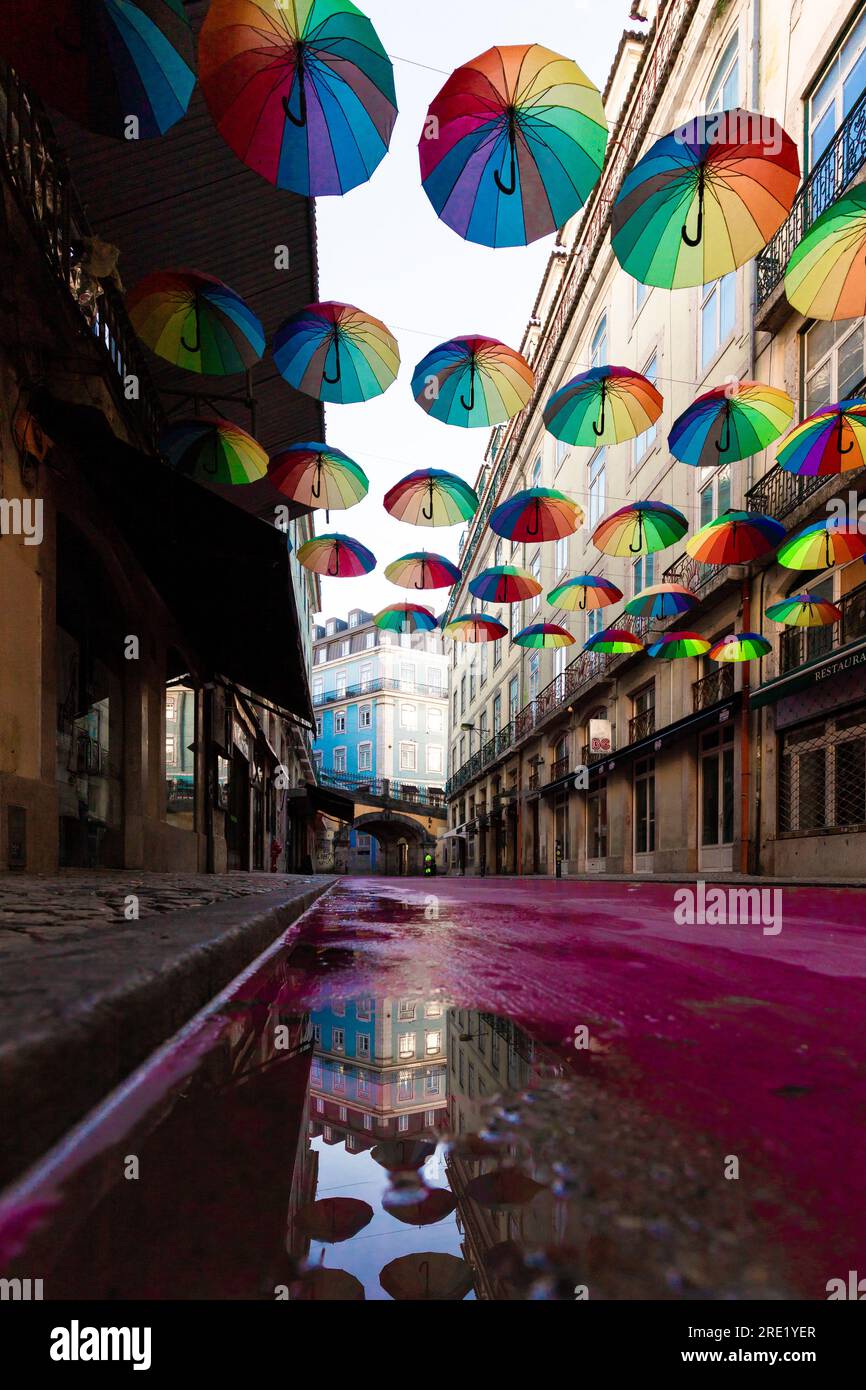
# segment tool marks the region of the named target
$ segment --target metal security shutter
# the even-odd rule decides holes
[[[866,829],[866,708],[859,707],[849,713],[787,731],[781,738],[779,781],[779,833],[837,829]]]

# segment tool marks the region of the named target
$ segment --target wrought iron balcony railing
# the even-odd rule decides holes
[[[787,516],[827,483],[832,475],[803,476],[789,472],[776,464],[768,470],[746,494],[746,510],[771,516],[778,520]],[[857,469],[844,475],[844,481],[850,486],[863,477],[864,470]],[[866,378],[848,391],[850,397],[862,397],[866,389]]]
[[[629,721],[629,742],[634,743],[653,735],[656,727],[654,706],[631,717]]]
[[[800,666],[817,660],[835,650],[866,636],[866,583],[853,590],[840,600],[842,619],[835,624],[816,628],[786,628],[781,632],[779,653],[779,673],[784,674]]]
[[[553,761],[550,768],[550,781],[556,781],[566,776],[570,769],[570,758],[566,755]]]
[[[405,782],[388,778],[375,777],[362,773],[349,773],[334,769],[318,768],[318,784],[357,794],[362,799],[365,795],[384,800],[398,800],[415,803],[421,806],[439,808],[444,807],[445,787]]]
[[[380,677],[356,683],[345,688],[313,693],[313,703],[316,707],[350,698],[355,698],[383,691],[392,691],[408,694],[413,694],[436,698],[447,698],[448,691],[442,686],[402,680],[392,678]]]
[[[734,670],[732,665],[725,664],[693,683],[693,711],[699,712],[731,697],[734,691]]]

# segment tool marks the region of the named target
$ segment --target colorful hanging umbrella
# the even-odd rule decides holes
[[[699,634],[685,631],[676,631],[663,634],[646,648],[647,654],[652,657],[665,660],[669,660],[700,656],[706,654],[710,648],[710,642]]]
[[[789,215],[799,182],[800,168],[796,146],[777,121],[739,109],[699,116],[657,141],[625,177],[612,211],[612,246],[621,266],[642,283],[672,289],[706,284],[748,262],[767,244]]]
[[[843,192],[816,220],[795,247],[785,271],[785,294],[791,306],[806,317],[828,321],[858,318],[866,316],[866,186],[858,184]]]
[[[294,1224],[312,1239],[327,1243],[336,1243],[352,1238],[372,1220],[374,1212],[370,1204],[355,1198],[326,1198],[308,1203],[297,1211],[294,1218]]]
[[[437,1145],[429,1140],[409,1138],[401,1139],[384,1140],[373,1148],[370,1155],[375,1162],[390,1172],[403,1172],[420,1170],[435,1151]]]
[[[808,417],[792,430],[785,439],[777,455],[778,465],[790,472],[806,476],[830,475],[861,468],[866,464],[866,399],[850,398],[823,408]]]
[[[186,113],[195,84],[194,40],[182,0],[40,0],[7,0],[0,15],[0,54],[45,101],[91,130],[125,141],[161,136]]]
[[[505,625],[496,619],[480,612],[458,615],[444,626],[444,633],[454,640],[475,643],[483,643],[497,640],[505,636],[508,630]]]
[[[489,602],[503,604],[513,604],[533,597],[541,592],[542,587],[538,580],[528,571],[520,567],[509,565],[496,565],[483,570],[469,582],[469,590],[476,597]]]
[[[465,427],[489,427],[509,420],[527,405],[534,388],[534,373],[521,354],[492,338],[476,335],[455,338],[437,346],[418,363],[413,374],[412,391],[417,404],[435,418],[447,424]]]
[[[547,541],[559,539],[575,533],[583,522],[584,515],[580,507],[562,492],[544,487],[531,487],[515,493],[492,511],[489,521],[490,529],[497,534],[517,542]]]
[[[759,514],[731,509],[710,521],[686,542],[687,553],[702,563],[719,565],[744,564],[761,556],[778,546],[785,534],[785,527],[772,517]]]
[[[437,1223],[453,1212],[457,1204],[456,1198],[451,1191],[441,1188],[430,1188],[414,1183],[404,1189],[396,1182],[383,1196],[382,1205],[386,1212],[402,1222],[420,1227]]]
[[[224,140],[243,161],[272,184],[307,197],[343,194],[369,179],[387,152],[397,112],[392,65],[370,20],[348,0],[212,0],[200,33],[199,50],[202,89],[213,119]]]
[[[395,1300],[408,1301],[460,1301],[471,1291],[474,1281],[472,1270],[466,1261],[447,1253],[419,1252],[396,1258],[383,1268],[379,1277],[382,1288]]]
[[[127,307],[132,324],[142,341],[157,354],[179,368],[203,374],[221,376],[247,371],[264,353],[265,339],[261,323],[237,294],[222,282],[201,272],[181,269],[158,271],[143,278],[127,295]]]
[[[733,388],[726,386],[715,387],[698,397],[675,421],[668,437],[669,450],[678,459],[694,467],[712,467],[745,459],[768,446],[788,428],[793,418],[794,404],[785,391],[757,382],[738,382]]]
[[[402,633],[424,632],[430,631],[438,626],[438,620],[428,608],[412,603],[401,603],[387,606],[376,614],[373,621],[380,629]]]
[[[730,634],[710,648],[708,655],[717,662],[739,662],[762,658],[771,651],[771,643],[759,633],[740,633]]]
[[[298,443],[272,457],[268,466],[268,476],[273,486],[288,498],[312,509],[340,510],[349,508],[361,501],[368,491],[369,481],[363,469],[338,449],[322,443]]]
[[[160,436],[160,450],[173,467],[199,481],[226,484],[245,484],[254,482],[265,476],[268,466],[267,454],[252,436],[231,421],[219,418],[209,419],[195,417],[178,421],[165,428]]]
[[[364,1286],[357,1278],[346,1271],[319,1265],[312,1269],[305,1270],[292,1285],[292,1301],[327,1301],[331,1302],[364,1301],[366,1297]]]
[[[297,552],[297,559],[307,569],[330,578],[354,578],[372,571],[376,564],[375,555],[357,540],[338,533],[314,537],[300,546]]]
[[[601,576],[589,575],[579,575],[552,589],[547,597],[547,602],[557,608],[573,611],[589,611],[616,603],[623,597],[622,591],[615,585]]]
[[[766,616],[775,622],[790,626],[807,627],[831,626],[842,619],[842,610],[829,600],[819,595],[807,592],[802,592],[787,597],[772,604],[766,610]]]
[[[814,523],[784,542],[777,554],[777,559],[780,564],[790,569],[819,571],[837,565],[842,565],[866,555],[866,534],[861,533],[857,526],[844,526],[831,519]]]
[[[390,563],[384,571],[386,578],[395,585],[408,589],[420,590],[446,588],[459,581],[462,572],[459,567],[445,557],[431,552],[420,551],[410,553]]]
[[[644,643],[636,634],[627,629],[608,628],[591,635],[584,645],[584,650],[599,652],[612,655],[629,654],[644,650]]]
[[[469,520],[477,511],[479,503],[476,493],[463,479],[446,471],[435,469],[420,469],[404,477],[387,492],[384,499],[384,508],[397,519],[415,525],[448,526]]]
[[[333,403],[349,404],[368,400],[386,391],[396,377],[400,362],[399,348],[393,336],[383,323],[353,306],[336,302],[324,302],[307,306],[284,322],[273,338],[272,352],[281,375],[298,390],[317,399]]]
[[[603,366],[593,368],[576,376],[551,396],[544,408],[543,418],[548,431],[568,444],[591,447],[616,444],[639,436],[657,421],[663,409],[663,397],[646,377],[625,367]]]
[[[431,105],[418,147],[424,188],[439,217],[463,238],[492,247],[525,245],[562,227],[583,205],[599,177],[607,143],[607,124],[599,92],[575,63],[535,44],[492,48],[453,72]]]
[[[576,639],[568,630],[559,625],[545,622],[539,622],[528,626],[519,631],[513,638],[515,644],[530,648],[563,648],[574,644]]]
[[[679,615],[694,607],[697,602],[697,597],[690,589],[678,584],[661,583],[644,588],[624,605],[625,611],[632,615],[657,620]]]
[[[665,548],[681,539],[688,529],[688,521],[678,510],[664,503],[653,501],[637,501],[626,505],[600,521],[592,536],[593,544],[603,552],[613,556],[624,557],[651,553]]]

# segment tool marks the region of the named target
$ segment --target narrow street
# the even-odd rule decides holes
[[[403,1297],[572,1298],[580,1286],[589,1298],[825,1298],[828,1281],[866,1264],[865,1142],[850,1121],[864,1110],[864,890],[781,889],[782,930],[770,935],[759,925],[683,926],[674,919],[676,884],[366,879],[339,880],[238,979],[6,1193],[0,1218],[3,1273],[42,1271],[50,1298],[364,1298]]]

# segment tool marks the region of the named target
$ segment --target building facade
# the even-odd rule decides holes
[[[672,423],[701,391],[754,378],[785,389],[795,401],[795,421],[827,402],[864,393],[864,322],[806,323],[784,299],[783,272],[790,253],[821,209],[866,173],[866,16],[863,5],[747,0],[669,0],[637,6],[647,28],[624,34],[604,94],[612,134],[601,180],[582,212],[562,230],[547,267],[522,345],[536,372],[536,393],[524,412],[492,434],[477,484],[483,503],[461,546],[462,581],[453,592],[450,612],[471,606],[466,584],[482,567],[499,562],[523,563],[544,585],[541,598],[497,612],[512,630],[543,618],[569,628],[577,646],[556,652],[524,650],[510,642],[452,648],[449,801],[452,867],[483,873],[719,873],[742,871],[797,877],[857,875],[866,839],[866,747],[862,674],[866,660],[866,571],[862,563],[808,576],[766,560],[743,567],[699,566],[679,546],[631,561],[598,552],[589,538],[601,517],[633,500],[652,498],[678,507],[693,531],[731,507],[772,515],[792,533],[842,505],[855,509],[866,488],[860,471],[814,481],[787,474],[774,463],[774,447],[732,466],[695,470],[673,458],[665,445]],[[789,220],[756,260],[711,285],[672,292],[639,284],[620,267],[610,247],[609,212],[626,172],[656,138],[692,116],[740,107],[779,119],[799,148],[804,182]],[[604,626],[647,628],[616,605],[588,614],[555,611],[545,596],[559,581],[579,573],[601,574],[630,597],[650,583],[675,582],[690,587],[698,603],[679,624],[714,640],[737,630],[761,630],[773,643],[765,659],[734,668],[703,658],[657,663],[645,655],[609,657],[582,651],[586,638]],[[578,371],[604,363],[630,366],[656,382],[665,406],[657,425],[635,440],[596,450],[566,447],[545,431],[541,412],[550,395]],[[517,489],[535,484],[559,487],[578,502],[586,517],[577,535],[554,544],[513,546],[486,527],[491,509]],[[842,622],[807,636],[777,628],[763,614],[772,599],[802,590],[806,582],[842,604]]]

